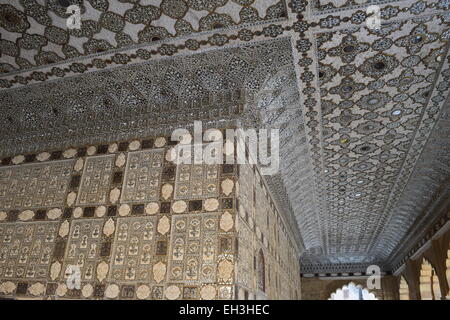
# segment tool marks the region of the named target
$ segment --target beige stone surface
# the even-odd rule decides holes
[[[110,202],[113,204],[117,203],[118,199],[119,201],[120,195],[120,190],[117,188],[113,188],[115,189],[111,190],[110,195]]]
[[[81,217],[83,213],[83,209],[80,207],[76,207],[73,212],[73,217],[75,218],[79,218]]]
[[[97,149],[96,148],[95,146],[92,146],[88,147],[87,151],[87,155],[89,155],[90,156],[95,154]]]
[[[136,140],[132,141],[129,145],[129,150],[131,151],[135,151],[139,149],[140,147],[140,142]]]
[[[115,224],[113,219],[111,218],[109,218],[105,224],[103,230],[104,236],[105,234],[108,238],[110,236],[114,233],[115,229]]]
[[[234,224],[234,220],[232,215],[227,211],[226,211],[221,215],[220,222],[220,227],[223,231],[227,232],[231,230],[233,228]]]
[[[118,147],[117,143],[113,143],[108,146],[108,151],[109,153],[113,153],[117,152],[118,148]]]
[[[145,208],[146,215],[147,214],[152,215],[156,214],[159,210],[159,204],[155,202],[150,202],[152,203],[147,204]]]
[[[166,143],[166,139],[163,137],[159,137],[157,138],[156,138],[154,143],[155,147],[159,148],[163,147]]]
[[[50,209],[47,213],[47,216],[50,220],[54,220],[59,218],[62,214],[62,213],[61,209],[57,208],[52,208],[54,209]]]
[[[157,230],[160,234],[165,235],[170,229],[170,222],[168,217],[166,216],[164,216],[158,221]]]
[[[180,296],[181,291],[179,287],[175,285],[170,285],[172,286],[167,287],[165,293],[166,298],[169,300],[175,300],[179,298]]]
[[[177,156],[176,148],[172,148],[168,149],[165,155],[165,157],[166,161],[170,162],[174,162],[176,160]]]
[[[228,196],[232,193],[234,185],[234,181],[228,178],[221,182],[222,192],[227,196]]]
[[[159,283],[165,279],[166,271],[166,265],[162,262],[160,261],[153,266],[153,277],[157,284],[158,283]]]
[[[161,193],[164,200],[168,200],[171,196],[173,191],[173,185],[168,183],[165,183],[162,187]]]
[[[60,284],[59,284],[56,290],[56,294],[61,297],[62,297],[66,294],[68,289],[66,285],[67,284],[62,283]]]
[[[36,159],[40,162],[48,160],[50,157],[50,153],[46,152],[41,152],[43,153],[39,153],[36,157]]]
[[[82,170],[84,165],[84,162],[82,158],[78,158],[75,163],[74,168],[74,170],[78,172]]]
[[[141,300],[148,298],[150,295],[150,287],[146,285],[142,285],[137,288],[136,293],[137,298]]]
[[[182,200],[177,200],[179,201],[175,201],[172,206],[172,210],[176,213],[180,213],[184,212],[187,208],[187,206],[186,202]]]
[[[211,300],[215,298],[216,296],[216,290],[214,286],[212,285],[206,285],[202,287],[200,291],[201,298],[204,300]]]
[[[58,233],[60,237],[64,238],[65,237],[69,234],[70,225],[68,221],[69,220],[64,220],[61,224],[60,228]]]
[[[107,275],[109,270],[109,265],[105,262],[103,261],[99,263],[97,267],[97,279],[101,282],[105,279]]]
[[[105,291],[105,295],[106,297],[111,299],[116,298],[119,294],[119,286],[115,284],[112,284],[108,286]]]
[[[24,210],[26,211],[21,212],[18,217],[21,221],[26,221],[31,220],[34,216],[35,215],[33,211],[29,210]]]
[[[115,165],[120,168],[121,167],[125,165],[126,161],[126,157],[124,153],[120,153],[117,157],[116,162],[115,160]]]
[[[204,204],[205,210],[210,212],[215,211],[219,208],[219,201],[215,198],[210,198],[206,200]]]
[[[63,153],[63,157],[67,159],[71,158],[75,156],[77,152],[77,150],[73,148],[70,148],[66,150]]]
[[[45,291],[46,286],[42,283],[38,282],[33,284],[28,288],[28,292],[32,295],[35,296],[39,296],[43,294]]]
[[[89,298],[93,293],[94,289],[92,285],[91,284],[88,284],[84,285],[81,291],[83,297],[85,298]]]
[[[70,192],[67,196],[67,200],[66,202],[68,207],[71,207],[75,202],[77,195],[75,192]]]
[[[0,284],[0,293],[9,294],[13,292],[16,288],[16,284],[14,282],[10,281],[7,281]]]
[[[95,210],[95,215],[98,217],[103,217],[105,214],[107,210],[105,206],[98,206]]]
[[[122,204],[119,208],[118,212],[120,216],[124,217],[125,216],[129,215],[131,211],[131,207],[127,204]]]
[[[14,157],[13,156],[12,163],[15,164],[21,164],[25,159],[26,158],[22,155],[18,155]]]
[[[50,277],[53,281],[57,279],[59,277],[62,266],[60,262],[59,261],[55,261],[51,266],[50,271]]]
[[[218,277],[219,281],[227,282],[232,280],[232,277],[234,268],[234,264],[230,260],[224,259],[225,260],[221,260],[218,264]]]

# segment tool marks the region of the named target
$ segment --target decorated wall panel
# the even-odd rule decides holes
[[[236,222],[238,247],[237,254],[237,271],[236,275],[237,295],[238,299],[300,299],[299,248],[294,244],[295,240],[288,230],[285,220],[280,214],[274,201],[266,185],[265,179],[260,174],[257,167],[249,165],[240,165],[238,177],[239,188],[237,197],[239,202],[239,215]]]
[[[210,299],[295,298],[299,287],[298,254],[262,178],[254,166],[223,164],[219,165],[175,164],[172,158],[174,145],[167,136],[78,148],[13,157],[10,164],[0,167],[4,184],[16,186],[14,190],[37,188],[31,201],[3,201],[0,210],[0,296],[9,298],[68,299]],[[40,201],[38,194],[46,198],[54,190],[54,197],[47,201]],[[4,198],[14,196],[9,190],[3,189]],[[261,264],[262,259],[265,272],[264,280],[260,276]],[[266,285],[263,291],[260,286],[263,281]]]
[[[194,165],[177,166],[169,157],[174,144],[166,136],[128,141],[34,154],[18,155],[1,167],[0,230],[0,296],[10,298],[73,299],[233,299],[235,295],[235,165],[198,166]],[[177,197],[176,187],[185,183],[188,196]]]
[[[267,264],[279,273],[284,272],[269,252],[275,253],[275,247],[269,250],[269,242],[260,238],[260,227],[268,237],[269,222],[267,216],[271,214],[267,190],[256,189],[252,178],[247,186],[243,183],[247,193],[246,199],[241,202],[249,213],[248,217],[240,218],[239,240],[237,234],[237,203],[236,192],[237,166],[232,164],[214,165],[176,165],[171,158],[173,144],[166,136],[146,139],[16,156],[6,165],[0,166],[2,194],[0,212],[0,296],[9,298],[70,299],[238,299],[236,281],[254,292],[253,251],[261,246],[267,256]],[[253,207],[255,193],[263,192],[264,198],[258,195],[265,208],[263,225]],[[268,291],[270,297],[281,297],[280,286]],[[255,168],[242,166],[243,171],[255,176]],[[238,262],[236,256],[237,250],[243,253]],[[257,221],[255,230],[250,221]],[[271,239],[270,246],[276,245]]]
[[[63,204],[70,177],[70,170],[73,165],[73,160],[60,161],[49,164],[30,164],[17,167],[8,166],[0,168],[0,209],[32,208],[35,207],[51,207]]]

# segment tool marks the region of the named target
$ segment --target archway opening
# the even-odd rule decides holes
[[[399,290],[399,294],[400,300],[410,300],[409,291],[409,286],[406,280],[403,276],[401,276],[400,281]]]
[[[352,282],[347,285],[342,286],[344,287],[338,289],[334,292],[333,292],[328,300],[378,300],[373,293],[370,292],[365,288]]]
[[[439,280],[435,271],[433,267],[428,260],[424,258],[422,262],[420,274],[420,294],[422,300],[440,300],[441,298]]]

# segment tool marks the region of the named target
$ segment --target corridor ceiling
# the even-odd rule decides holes
[[[450,38],[450,1],[304,0],[94,0],[30,0],[10,1],[0,0],[0,157],[76,145],[124,139],[163,131],[169,133],[176,128],[201,119],[208,127],[239,122],[245,125],[280,129],[281,169],[279,174],[268,177],[271,190],[286,213],[298,223],[293,228],[304,251],[300,259],[303,273],[362,272],[369,264],[377,264],[389,272],[406,253],[405,239],[412,244],[419,238],[418,225],[423,229],[437,219],[429,208],[429,203],[449,194],[450,162],[449,42]],[[67,29],[67,3],[81,7],[81,29]],[[378,5],[381,11],[381,29],[371,29],[366,25],[368,5]]]

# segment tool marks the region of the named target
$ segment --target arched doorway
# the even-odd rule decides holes
[[[400,300],[410,300],[409,291],[409,286],[406,280],[403,276],[400,277],[399,294]]]
[[[333,292],[328,300],[378,300],[373,293],[371,293],[365,288],[352,282],[347,285],[342,286],[344,287],[338,289],[334,292]]]
[[[440,289],[439,280],[435,271],[433,267],[429,262],[429,261],[424,258],[422,262],[420,274],[420,294],[422,300],[440,300],[441,296]]]

